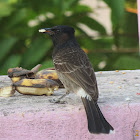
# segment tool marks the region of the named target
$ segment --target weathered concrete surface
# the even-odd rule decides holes
[[[140,70],[134,70],[136,71],[121,71],[117,72],[113,71],[108,72],[96,73],[100,93],[99,100],[99,105],[103,113],[106,118],[115,129],[115,134],[107,135],[96,135],[88,133],[86,115],[81,101],[78,97],[73,94],[71,94],[65,98],[68,104],[54,104],[49,102],[49,99],[57,98],[64,93],[64,89],[57,91],[55,95],[50,97],[46,96],[34,96],[22,95],[16,92],[15,96],[7,98],[0,97],[0,140],[94,140],[134,140],[132,139],[140,140],[140,133],[138,133],[139,137],[135,135],[140,131],[140,95],[138,95],[140,92]],[[0,86],[7,85],[10,83],[10,79],[6,76],[0,76]],[[125,72],[125,74],[121,73]]]

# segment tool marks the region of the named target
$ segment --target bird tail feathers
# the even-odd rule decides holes
[[[114,128],[107,122],[102,113],[100,110],[99,106],[98,106],[97,102],[96,102],[92,100],[86,99],[88,98],[81,97],[82,101],[84,105],[87,116],[88,124],[88,128],[90,133],[97,133],[95,134],[103,133],[108,134],[114,130]]]

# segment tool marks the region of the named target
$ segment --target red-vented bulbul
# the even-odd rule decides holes
[[[66,93],[69,93],[71,91],[76,94],[80,96],[84,105],[87,116],[88,124],[88,128],[89,132],[99,134],[99,133],[103,133],[108,134],[114,130],[112,126],[107,122],[99,108],[97,103],[98,95],[98,90],[97,83],[95,75],[94,70],[86,54],[80,47],[75,38],[74,34],[75,30],[71,27],[64,25],[61,25],[50,28],[48,28],[40,29],[39,32],[46,33],[50,35],[52,39],[54,45],[53,54],[53,62],[59,78],[63,84],[66,90]]]

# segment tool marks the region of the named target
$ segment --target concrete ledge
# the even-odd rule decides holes
[[[107,135],[95,135],[88,132],[86,116],[83,106],[80,99],[76,95],[71,94],[65,98],[68,104],[54,104],[49,102],[49,99],[56,98],[64,94],[65,90],[63,89],[57,91],[55,95],[50,97],[46,96],[35,96],[23,95],[16,93],[14,97],[4,98],[0,96],[0,140],[94,140],[130,140],[134,139],[138,140],[140,139],[140,133],[138,133],[139,136],[136,136],[137,132],[140,132],[140,95],[136,94],[140,92],[140,70],[136,70],[134,71],[122,71],[116,72],[114,71],[102,72],[102,74],[98,72],[96,73],[100,94],[99,101],[99,105],[103,113],[106,118],[111,124],[115,129],[115,134]],[[6,85],[10,84],[10,79],[6,76],[0,76],[0,86]]]

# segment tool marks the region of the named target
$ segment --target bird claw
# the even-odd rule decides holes
[[[52,103],[56,103],[61,104],[66,104],[67,102],[66,101],[62,101],[58,99],[57,99],[48,100]]]

